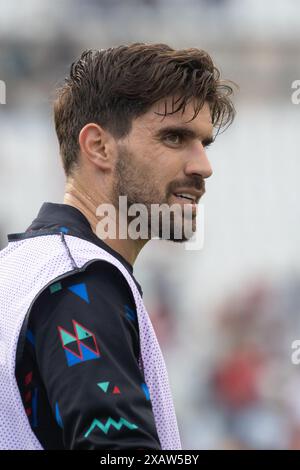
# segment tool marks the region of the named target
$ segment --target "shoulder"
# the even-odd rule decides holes
[[[52,329],[54,324],[72,325],[73,321],[84,322],[92,328],[98,329],[102,327],[113,329],[118,328],[127,329],[135,340],[139,334],[135,301],[130,287],[126,279],[117,267],[105,261],[99,260],[88,265],[81,272],[70,273],[62,279],[53,282],[44,289],[35,301],[31,309],[28,323],[28,327],[32,334],[41,331]]]
[[[109,299],[116,303],[121,300],[129,300],[133,301],[133,295],[130,287],[126,279],[118,268],[112,264],[102,260],[98,260],[86,266],[81,270],[68,272],[64,277],[60,277],[45,286],[35,300],[32,306],[32,310],[44,303],[44,306],[57,305],[62,301],[68,302],[68,300],[72,301],[76,299],[79,305],[87,304],[92,306],[94,296]]]

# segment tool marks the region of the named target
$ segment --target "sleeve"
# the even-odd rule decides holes
[[[42,312],[36,303],[31,327],[35,336],[35,351],[37,364],[53,414],[62,433],[62,438],[65,449],[161,449],[156,429],[150,396],[143,374],[138,365],[139,349],[139,334],[136,310],[132,293],[125,279],[118,269],[108,263],[100,261],[87,267],[85,271],[70,276],[62,281],[50,285],[44,293],[42,305],[46,305]]]

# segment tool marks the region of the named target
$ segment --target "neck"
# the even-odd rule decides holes
[[[81,185],[76,179],[69,179],[66,184],[63,203],[77,208],[87,219],[91,226],[91,228],[95,235],[98,236],[97,231],[97,225],[101,219],[96,215],[97,207],[103,202],[107,203],[107,201],[94,199],[88,191],[84,188]],[[105,238],[104,242],[122,256],[129,264],[133,265],[139,253],[147,241],[148,240],[133,240],[128,237],[125,239],[119,239],[118,232],[118,224],[117,222],[116,233],[116,238]],[[116,208],[117,221],[118,219],[118,212]]]

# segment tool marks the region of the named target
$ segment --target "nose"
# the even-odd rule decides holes
[[[186,162],[185,169],[185,174],[188,175],[196,174],[200,175],[204,178],[210,177],[213,173],[211,165],[207,157],[205,149],[201,143],[198,144],[196,148],[194,148],[189,155],[188,161]]]

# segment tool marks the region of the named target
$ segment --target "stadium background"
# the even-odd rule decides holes
[[[291,363],[292,341],[300,338],[300,277],[299,176],[300,172],[299,141],[300,107],[291,102],[291,83],[300,77],[300,3],[296,0],[156,0],[54,0],[50,1],[28,0],[21,2],[0,0],[0,79],[6,83],[6,103],[0,106],[0,249],[7,244],[6,233],[24,231],[44,201],[62,202],[64,181],[52,119],[51,101],[54,89],[63,79],[71,62],[86,48],[102,48],[130,41],[165,42],[175,47],[200,47],[210,52],[225,78],[233,79],[241,86],[236,98],[237,118],[232,127],[218,138],[215,144],[207,151],[215,174],[206,183],[205,208],[205,242],[202,251],[186,251],[182,246],[154,240],[139,255],[134,271],[143,287],[146,303],[166,359],[184,449],[243,448],[260,449],[300,448],[300,367]]]

